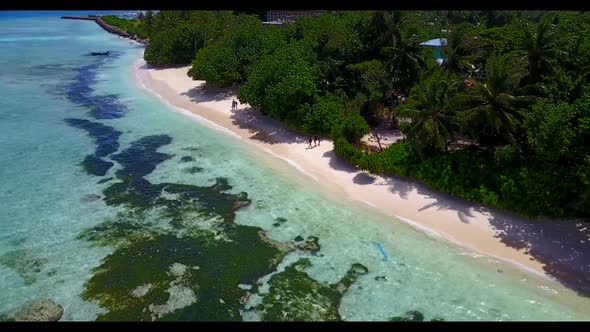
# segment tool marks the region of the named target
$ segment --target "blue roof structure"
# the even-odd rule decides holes
[[[447,45],[447,39],[445,38],[435,38],[421,43],[418,45],[425,46],[432,46],[439,47]]]

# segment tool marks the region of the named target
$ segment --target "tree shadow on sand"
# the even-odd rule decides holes
[[[485,208],[474,206],[462,199],[449,195],[445,193],[436,191],[430,188],[425,185],[413,180],[399,176],[385,176],[382,184],[390,186],[390,192],[404,199],[408,199],[408,194],[413,191],[415,191],[420,195],[426,196],[429,199],[434,201],[427,204],[418,209],[418,211],[423,211],[429,209],[435,209],[439,211],[444,210],[456,211],[458,219],[463,223],[468,224],[470,223],[469,218],[474,217],[473,212],[483,212]]]
[[[510,247],[525,251],[532,256],[532,259],[544,264],[544,271],[565,286],[573,289],[580,295],[590,297],[590,232],[580,230],[574,221],[568,220],[552,220],[544,217],[537,220],[532,220],[519,217],[507,212],[499,211],[494,211],[489,221],[496,231],[496,237],[500,238],[502,243]]]
[[[353,182],[356,184],[362,185],[366,185],[374,183],[376,179],[377,178],[366,173],[359,173],[353,178]]]
[[[330,167],[335,170],[348,172],[351,173],[356,173],[360,171],[354,167],[348,163],[348,162],[341,158],[337,156],[336,155],[333,149],[332,150],[326,151],[323,155],[324,158],[328,158]]]
[[[200,85],[180,94],[187,97],[188,97],[190,101],[197,103],[210,102],[214,101],[215,102],[223,101],[236,95],[236,89],[232,88],[218,88],[205,85]]]
[[[231,110],[231,117],[232,123],[242,129],[245,129],[253,135],[249,138],[269,144],[276,144],[283,143],[290,144],[307,142],[309,136],[304,136],[286,128],[279,122],[269,117],[263,115],[258,111],[249,107],[244,108],[239,108],[235,110]]]
[[[590,229],[590,224],[584,232],[580,231],[581,226],[573,221],[559,220],[544,218],[533,220],[505,211],[477,204],[436,191],[414,181],[395,176],[386,178],[383,184],[391,186],[390,191],[407,200],[408,193],[416,189],[419,194],[426,196],[434,201],[418,209],[420,211],[431,209],[456,211],[460,222],[469,223],[469,218],[473,216],[473,212],[478,212],[488,216],[488,220],[496,233],[495,237],[499,238],[501,242],[507,246],[518,250],[522,250],[531,256],[531,260],[537,261],[544,265],[544,272],[565,286],[572,289],[582,296],[590,297]]]
[[[146,63],[143,63],[143,64],[139,66],[139,69],[147,70],[148,69],[159,70],[172,69],[176,69],[185,67],[188,65],[150,65]],[[187,71],[188,73],[188,68]]]

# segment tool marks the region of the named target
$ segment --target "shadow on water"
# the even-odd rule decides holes
[[[108,62],[112,61],[120,56],[123,52],[112,51],[109,56],[94,56],[96,62],[83,66],[78,69],[78,73],[71,83],[66,86],[65,93],[68,100],[78,105],[86,107],[91,111],[87,114],[96,119],[114,119],[123,117],[129,110],[125,104],[121,102],[119,95],[115,94],[99,95],[93,94],[94,90],[91,86],[98,82],[98,70]]]

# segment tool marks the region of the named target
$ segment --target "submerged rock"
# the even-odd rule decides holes
[[[403,315],[401,316],[395,316],[390,319],[390,321],[401,322],[420,322],[424,321],[424,315],[420,312],[416,310],[412,310],[407,312]]]
[[[180,162],[184,162],[183,163],[187,162],[191,162],[195,160],[193,157],[189,156],[183,156],[180,160]]]
[[[86,194],[88,195],[84,195],[81,199],[82,202],[93,202],[101,199],[102,198],[100,195],[94,194]]]
[[[286,222],[287,222],[287,219],[282,217],[278,217],[276,218],[275,219],[275,224],[274,222],[273,226],[277,227],[281,225]]]
[[[0,321],[33,321],[37,322],[48,321],[58,321],[63,316],[63,307],[60,305],[49,299],[36,299],[27,302],[20,307],[0,316]]]
[[[46,262],[46,259],[41,258],[34,255],[28,250],[16,250],[7,253],[0,257],[0,264],[4,265],[12,270],[22,277],[26,285],[29,285],[36,282],[36,277],[41,271],[43,266]]]
[[[203,168],[196,166],[192,167],[191,167],[183,169],[183,170],[185,173],[194,174],[203,171]]]

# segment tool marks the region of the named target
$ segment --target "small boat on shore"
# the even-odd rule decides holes
[[[107,51],[105,52],[91,52],[91,55],[94,56],[108,56],[110,52],[111,51]]]

